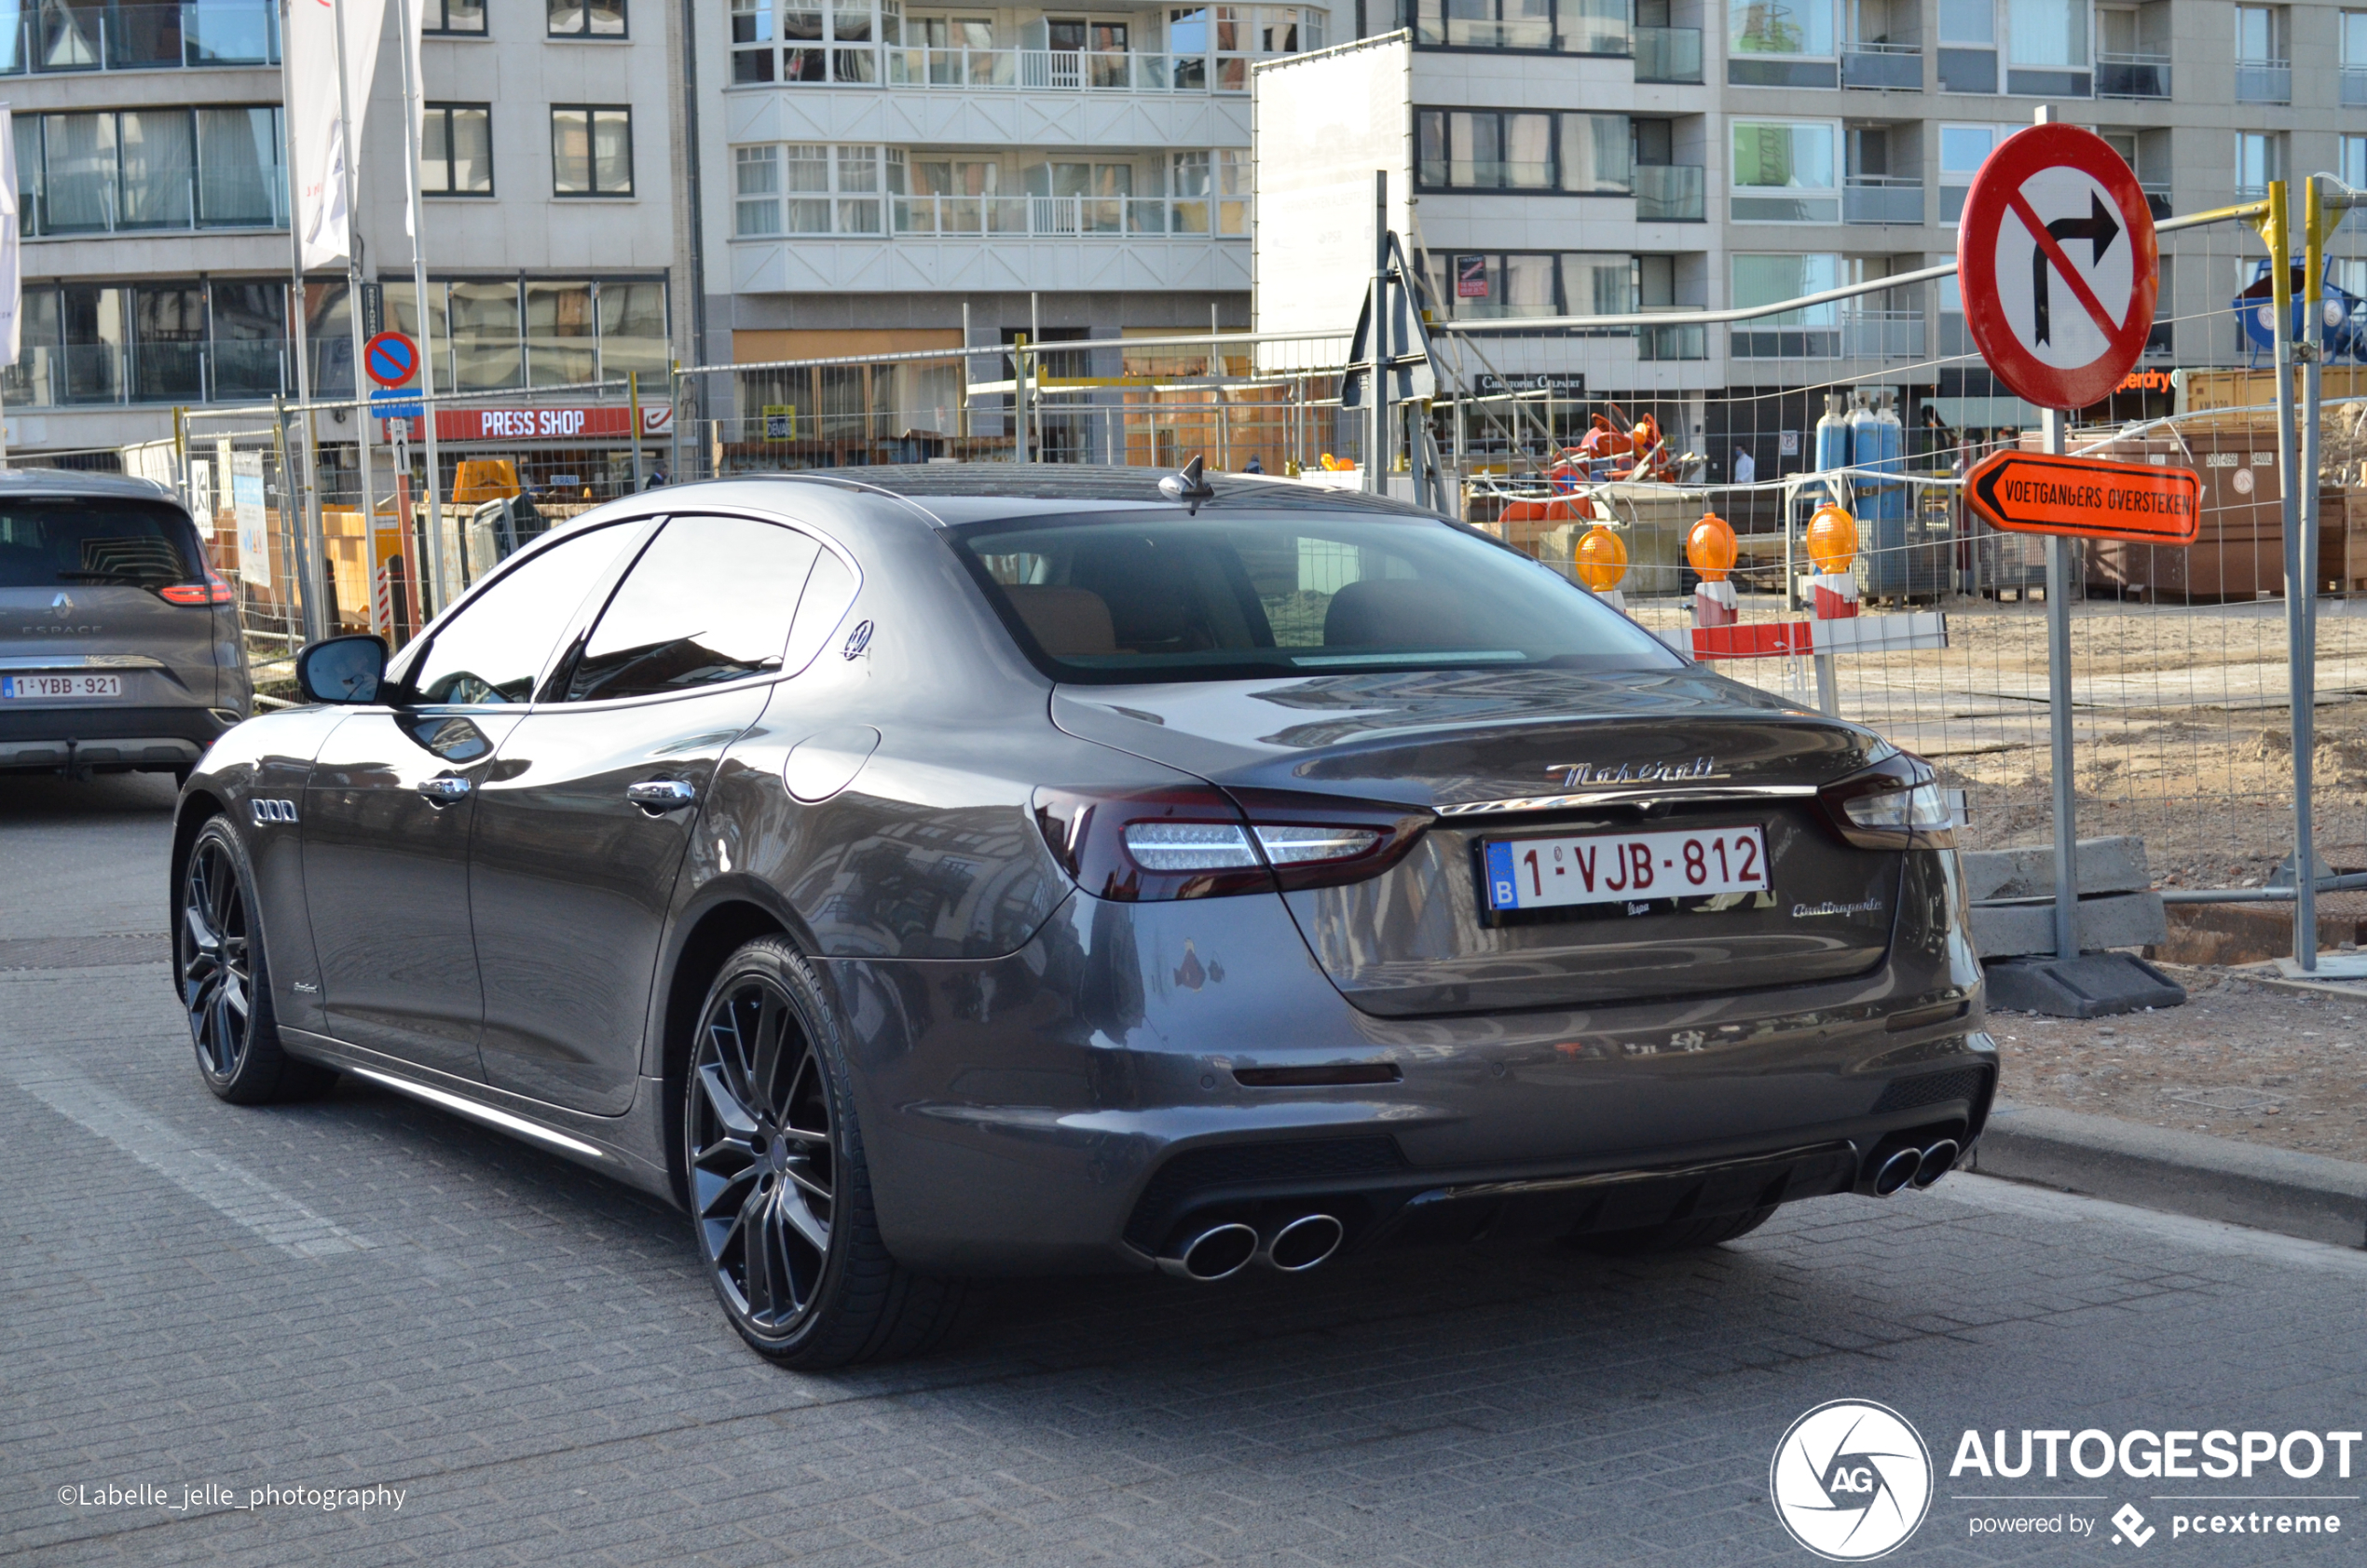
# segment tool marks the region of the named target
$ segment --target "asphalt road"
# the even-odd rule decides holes
[[[1957,1177],[1921,1197],[1806,1203],[1739,1244],[1690,1259],[1608,1263],[1560,1251],[1404,1254],[1207,1288],[1155,1277],[1012,1286],[997,1319],[965,1348],[912,1365],[825,1377],[783,1373],[746,1353],[719,1319],[678,1215],[440,1112],[355,1084],[305,1107],[243,1111],[215,1103],[198,1083],[162,958],[170,783],[0,781],[0,1555],[45,1562],[447,1562],[1506,1564],[1813,1562],[1782,1530],[1769,1497],[1771,1454],[1797,1417],[1828,1399],[1881,1400],[1915,1424],[1936,1466],[1928,1517],[1892,1561],[2095,1561],[2126,1502],[2146,1516],[2144,1557],[2209,1564],[2358,1560],[2367,1534],[2367,1449],[2299,1480],[2270,1466],[2227,1481],[1950,1475],[1965,1429],[2333,1431],[2367,1426],[2367,1255]],[[2268,1518],[2267,1535],[2185,1534],[2173,1520],[2204,1512]],[[2275,1534],[2275,1510],[2336,1517],[2339,1535]],[[1975,1520],[2059,1521],[2062,1534],[1975,1534]]]

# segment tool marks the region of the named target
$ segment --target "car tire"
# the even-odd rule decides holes
[[[203,1082],[218,1098],[245,1105],[314,1098],[335,1084],[335,1070],[288,1057],[279,1037],[271,997],[265,941],[256,915],[252,867],[243,845],[225,816],[215,815],[200,827],[177,881],[173,925],[175,979]]]
[[[1776,1212],[1776,1206],[1769,1205],[1740,1213],[1678,1220],[1652,1226],[1569,1236],[1567,1244],[1579,1251],[1600,1256],[1635,1256],[1699,1250],[1732,1241],[1758,1228]]]
[[[812,1370],[916,1356],[937,1348],[975,1320],[981,1296],[968,1282],[919,1275],[894,1261],[879,1234],[843,1038],[828,995],[810,964],[784,939],[767,936],[745,945],[723,965],[702,1007],[683,1079],[684,1171],[700,1258],[728,1319],[749,1346],[784,1366]]]

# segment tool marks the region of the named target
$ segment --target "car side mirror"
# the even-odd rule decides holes
[[[308,645],[298,655],[295,665],[296,681],[303,695],[310,702],[342,704],[365,704],[376,701],[390,654],[386,642],[375,634],[364,634],[336,637]]]

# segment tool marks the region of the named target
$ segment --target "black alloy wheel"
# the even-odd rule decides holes
[[[200,1068],[211,1082],[233,1082],[245,1061],[253,1022],[253,1002],[256,994],[254,953],[251,949],[247,899],[232,850],[223,836],[208,832],[198,840],[185,868],[177,938],[180,988]]]
[[[873,1209],[865,1148],[851,1091],[848,1054],[830,996],[813,966],[786,939],[766,936],[746,944],[726,961],[707,994],[681,1084],[686,1187],[701,1256],[728,1318],[748,1345],[787,1367],[823,1369],[923,1354],[978,1321],[985,1298],[965,1282],[915,1275],[896,1262],[882,1240]]]
[[[308,1098],[328,1089],[337,1078],[334,1069],[292,1059],[281,1047],[271,1000],[263,937],[252,892],[253,878],[245,852],[226,820],[217,815],[199,828],[181,874],[173,922],[175,980],[202,1079],[216,1096],[232,1103],[248,1104]]]
[[[728,1305],[752,1333],[768,1341],[789,1336],[815,1304],[831,1256],[837,1172],[830,1105],[821,1061],[787,990],[770,976],[751,973],[711,1001],[700,1031],[690,1130],[692,1191],[704,1246]]]

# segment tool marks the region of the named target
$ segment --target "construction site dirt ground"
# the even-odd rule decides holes
[[[2144,839],[2153,873],[2164,886],[2260,886],[2292,852],[2293,826],[2288,636],[2282,600],[2221,605],[2074,604],[2071,627],[2077,831],[2084,838],[2128,834]],[[1947,616],[1948,648],[1835,659],[1839,713],[1936,762],[1948,784],[1965,789],[1971,820],[1959,839],[1968,847],[1997,848],[2052,840],[2045,607],[2042,597],[2021,602],[1959,596],[1938,604]],[[2318,851],[2333,869],[2367,866],[2367,598],[2321,597],[2317,606],[2316,800]],[[1720,673],[1814,705],[1813,668],[1803,660],[1723,661]],[[1636,617],[1657,629],[1690,624],[1690,602],[1664,598],[1635,607]],[[1785,616],[1776,594],[1744,593],[1740,611],[1744,621]]]
[[[2107,1116],[2145,1125],[2203,1133],[2352,1161],[2367,1161],[2367,985],[2354,998],[2264,985],[2225,969],[2169,967],[2190,995],[2184,1006],[2090,1020],[2072,1020],[1992,1010],[1988,1026],[1999,1043],[2003,1068],[2001,1099]]]

